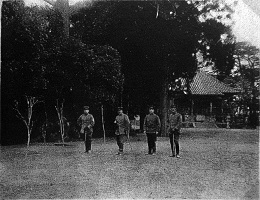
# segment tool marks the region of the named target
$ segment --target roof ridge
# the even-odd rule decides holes
[[[203,71],[199,71],[198,73],[197,71],[191,83],[191,92],[192,94],[211,95],[224,95],[224,93],[237,93],[238,91],[232,87],[224,83],[208,73]]]

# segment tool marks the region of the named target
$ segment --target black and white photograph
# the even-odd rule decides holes
[[[0,199],[208,199],[230,199],[253,200],[259,199],[259,181],[260,61],[260,0],[4,0],[0,2],[1,12],[1,87],[0,176]]]

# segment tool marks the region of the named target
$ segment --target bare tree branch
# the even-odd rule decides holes
[[[158,18],[159,12],[159,3],[157,3],[157,9],[156,18]]]
[[[30,132],[31,134],[32,130],[34,122],[32,120],[31,127],[28,128],[30,128]]]
[[[23,121],[27,129],[28,140],[27,143],[27,148],[29,147],[30,141],[30,137],[34,123],[32,120],[33,109],[34,105],[40,102],[44,102],[42,101],[38,101],[36,97],[28,96],[24,96],[26,97],[27,105],[27,111],[28,115],[27,116],[27,121],[25,118],[21,113],[18,108],[18,106],[19,102],[15,100],[15,106],[14,104],[13,108],[17,113],[17,115],[16,116]]]
[[[22,115],[19,110],[14,108],[14,110],[16,110],[19,115],[15,115],[22,120],[25,124],[27,127],[27,122]]]

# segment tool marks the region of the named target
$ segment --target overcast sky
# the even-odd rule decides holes
[[[237,38],[238,41],[245,41],[249,42],[253,45],[258,46],[256,47],[260,48],[260,0],[238,0],[238,4],[235,8],[235,13],[233,16],[235,23],[233,27],[233,32]],[[26,4],[34,4],[43,5],[44,0],[25,0]],[[69,0],[70,4],[73,4],[81,0]],[[229,1],[231,0],[226,0]]]
[[[233,16],[234,22],[235,20],[235,24],[233,27],[233,31],[239,41],[247,41],[251,42],[251,44],[256,46],[260,49],[260,0],[243,0],[245,1],[240,0],[237,5],[235,9],[235,13]]]

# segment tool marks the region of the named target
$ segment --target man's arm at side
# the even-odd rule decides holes
[[[82,114],[77,120],[77,124],[80,126],[82,122],[81,123],[81,118]]]
[[[128,116],[126,115],[125,116],[126,126],[127,132],[130,128],[130,121]]]
[[[92,128],[95,124],[95,121],[93,115],[91,115],[91,124],[90,124]]]
[[[157,132],[161,131],[160,130],[161,124],[159,116],[157,116]]]
[[[145,134],[146,132],[146,127],[147,115],[144,120],[143,126],[143,130]]]
[[[182,115],[180,113],[178,119],[178,125],[177,123],[176,129],[180,130],[182,123]]]

